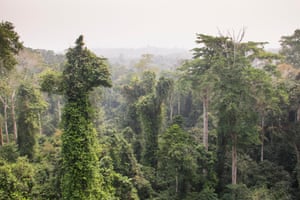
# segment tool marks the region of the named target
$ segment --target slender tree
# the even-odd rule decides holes
[[[14,140],[17,141],[17,135],[18,137],[17,128],[17,123],[15,108],[15,104],[16,100],[15,95],[16,97],[16,91],[14,90],[13,89],[10,100],[11,102],[10,101],[11,105],[11,114],[13,126]]]
[[[8,105],[8,100],[6,96],[2,97],[0,94],[0,100],[3,106],[4,123],[5,131],[6,139],[6,143],[9,143],[10,142],[9,138],[8,129],[8,118],[7,111],[9,106]]]
[[[13,130],[14,140],[16,143],[17,139],[17,120],[15,108],[16,98],[16,91],[20,84],[19,78],[17,75],[16,70],[11,70],[1,82],[0,80],[0,89],[1,93],[0,96],[0,100],[3,106],[4,125],[5,129],[6,138],[7,142],[9,142],[8,138],[9,126],[9,120],[10,122],[10,119],[13,126]],[[9,114],[9,110],[10,112],[10,117]]]
[[[15,56],[23,47],[23,45],[20,41],[19,39],[19,35],[15,32],[13,24],[10,22],[1,22],[0,25],[0,75],[3,79],[0,81],[4,83],[0,85],[4,85],[7,84],[7,80],[5,80],[7,76],[7,73],[13,69],[13,68],[17,63]],[[8,133],[7,118],[7,108],[9,107],[8,102],[8,97],[4,95],[3,94],[3,90],[0,96],[0,98],[3,105],[4,115],[5,130],[6,136],[6,141],[9,142]],[[17,120],[13,119],[14,129],[14,135],[15,141],[17,136],[16,125],[16,121]],[[14,105],[11,105],[12,112],[14,112]],[[11,103],[13,104],[13,96],[15,95],[12,95]]]
[[[3,119],[1,115],[0,116],[0,146],[3,146],[4,144],[3,138],[3,134],[2,131],[3,133],[2,129],[3,131],[2,125]]]

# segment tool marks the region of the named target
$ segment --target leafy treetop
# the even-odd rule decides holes
[[[13,55],[17,54],[23,47],[23,44],[19,41],[19,37],[17,33],[14,31],[14,27],[12,23],[10,22],[1,22],[0,25],[0,68],[1,70],[5,69],[8,70],[12,69],[17,62]]]
[[[76,98],[78,94],[83,94],[93,90],[93,88],[101,85],[105,87],[110,87],[111,85],[110,73],[107,66],[105,58],[98,57],[84,46],[83,37],[82,35],[76,40],[76,44],[75,48],[70,48],[66,55],[67,59],[67,63],[65,69],[63,73],[63,80],[64,90],[69,98]]]

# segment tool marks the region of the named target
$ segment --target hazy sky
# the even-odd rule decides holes
[[[58,51],[69,48],[80,34],[84,34],[86,43],[89,48],[126,47],[134,48],[150,46],[161,47],[173,47],[190,49],[195,47],[195,33],[218,35],[218,29],[224,32],[234,30],[238,32],[241,28],[246,27],[246,35],[245,40],[266,41],[270,43],[269,47],[278,47],[281,35],[291,35],[295,29],[300,28],[300,0],[0,0],[0,21],[11,21],[27,47],[50,49]]]

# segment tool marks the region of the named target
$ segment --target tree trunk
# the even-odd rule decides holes
[[[261,152],[260,161],[262,162],[264,159],[264,139],[265,135],[264,126],[264,116],[262,116],[261,125]]]
[[[3,146],[4,143],[3,140],[2,127],[0,127],[0,146]]]
[[[203,104],[203,143],[206,150],[207,152],[208,150],[208,102],[209,104],[208,99],[207,90],[204,91]]]
[[[15,95],[15,91],[13,91],[13,93],[11,97],[11,113],[13,125],[14,139],[16,143],[17,141],[17,123],[15,113],[15,107],[14,103],[15,103],[14,99]]]
[[[300,183],[300,153],[296,143],[294,141],[294,147],[296,155],[297,161],[296,166],[296,170],[295,168],[296,172],[296,175],[298,183]],[[298,184],[298,188],[300,189],[300,184]]]
[[[178,110],[178,115],[180,115],[181,111],[181,102],[180,101],[181,99],[179,94],[178,99],[178,106],[177,104]]]
[[[173,122],[173,108],[171,104],[170,107],[170,121]]]
[[[170,121],[173,122],[173,95],[172,95],[169,100],[170,117],[169,115],[170,118]]]
[[[6,136],[6,143],[9,143],[8,126],[7,123],[7,107],[8,107],[7,103],[1,95],[0,98],[0,99],[3,105],[4,119],[5,132]],[[1,128],[2,130],[2,127]]]
[[[176,167],[176,177],[175,175],[176,186],[175,191],[177,195],[178,192],[178,184],[179,186],[178,181],[178,170]]]
[[[58,119],[60,123],[61,120],[61,106],[60,101],[58,98],[57,104],[58,114]]]
[[[299,103],[297,110],[297,114],[296,119],[298,123],[300,120],[300,105]]]
[[[39,112],[38,114],[38,118],[39,128],[39,132],[41,136],[43,133],[41,120],[41,116]]]
[[[7,115],[7,107],[8,107],[6,103],[4,105],[4,120],[5,130],[6,138],[6,142],[9,143],[9,137],[8,130]]]
[[[232,183],[234,186],[237,182],[237,135],[236,133],[232,133],[231,135],[232,141]]]

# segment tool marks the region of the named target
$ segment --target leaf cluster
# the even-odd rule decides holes
[[[3,73],[4,68],[6,70],[10,70],[14,67],[17,62],[14,56],[23,48],[23,44],[19,41],[19,37],[17,33],[17,32],[14,31],[14,27],[12,23],[10,22],[1,22],[0,25],[0,45],[1,43],[0,50],[0,67]]]

